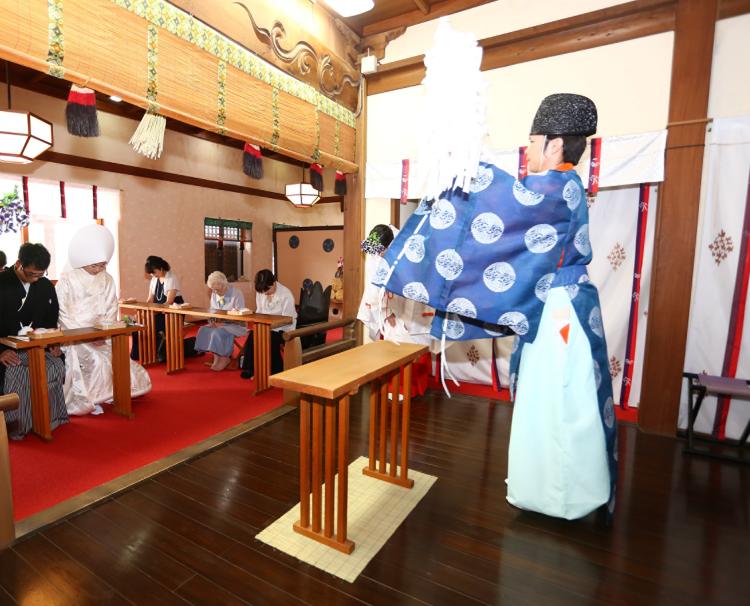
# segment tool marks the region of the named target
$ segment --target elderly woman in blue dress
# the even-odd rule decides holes
[[[217,371],[224,370],[230,364],[235,338],[243,336],[246,332],[246,325],[235,322],[226,322],[211,319],[207,325],[200,328],[196,340],[196,350],[214,353],[211,369]],[[211,310],[238,310],[245,307],[244,297],[241,291],[228,283],[226,276],[221,272],[215,271],[208,276],[207,285],[212,291],[210,305]]]

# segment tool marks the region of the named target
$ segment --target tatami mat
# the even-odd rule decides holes
[[[292,524],[299,520],[299,503],[257,535],[257,539],[301,560],[349,582],[353,582],[436,481],[437,477],[409,470],[409,477],[414,480],[414,488],[408,489],[366,476],[361,472],[368,462],[366,457],[360,457],[349,465],[348,538],[357,544],[351,555],[344,554],[292,531]]]

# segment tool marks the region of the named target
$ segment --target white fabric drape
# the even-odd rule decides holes
[[[633,278],[639,214],[645,210],[648,214],[645,229],[644,251],[638,300],[637,330],[634,349],[630,355],[633,365],[628,405],[637,406],[639,401],[647,316],[656,210],[657,188],[652,186],[649,193],[648,208],[643,210],[640,205],[639,187],[630,187],[601,190],[589,210],[590,226],[589,232],[594,253],[589,269],[591,280],[599,290],[612,379],[615,404],[619,404],[622,390],[622,382],[626,372],[626,351],[629,333],[632,328],[630,321],[631,303],[634,297]]]
[[[743,226],[747,212],[748,178],[750,171],[750,117],[714,119],[710,133],[704,166],[704,186],[696,248],[691,306],[685,362],[685,370],[689,372],[705,372],[716,375],[722,375],[728,341],[732,339],[740,345],[736,377],[750,379],[750,306],[746,306],[743,334],[734,334],[738,324],[730,326],[738,269]],[[750,401],[731,401],[728,412],[725,435],[730,438],[739,438],[750,416]],[[717,398],[706,396],[695,426],[697,431],[712,434],[716,414]],[[687,390],[683,384],[679,422],[679,428],[687,427]]]

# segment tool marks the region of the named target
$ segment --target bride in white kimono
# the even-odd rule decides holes
[[[97,324],[113,322],[117,319],[118,302],[114,280],[106,271],[106,266],[114,253],[114,239],[106,227],[99,225],[89,225],[77,231],[70,243],[68,252],[70,267],[62,275],[56,286],[60,309],[59,320],[61,328],[68,329],[93,326]],[[64,388],[65,401],[68,413],[74,415],[101,414],[101,404],[112,400],[113,392],[111,343],[108,339],[103,341],[82,343],[64,347],[66,374]],[[131,396],[136,397],[149,392],[152,387],[150,378],[144,367],[130,360]]]

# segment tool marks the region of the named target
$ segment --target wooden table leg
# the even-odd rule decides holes
[[[50,421],[49,402],[46,368],[45,347],[32,347],[27,350],[29,365],[32,413],[32,431],[43,439],[48,441],[52,440]]]
[[[136,337],[138,340],[138,347],[139,361],[143,367],[155,364],[155,344],[156,340],[155,329],[155,316],[153,310],[137,310],[137,322],[142,325],[144,330],[139,332]]]
[[[379,444],[379,473],[384,474],[386,470],[386,456],[388,406],[388,401],[387,397],[388,393],[388,381],[384,379],[381,383],[380,395]]]
[[[130,365],[130,361],[128,349],[128,335],[117,335],[112,337],[112,359],[113,381],[113,395],[114,411],[128,418],[133,418],[131,402]]]
[[[325,504],[324,535],[328,538],[333,537],[334,527],[334,487],[335,483],[334,464],[334,456],[336,441],[336,434],[335,430],[336,420],[336,407],[333,402],[329,402],[325,409]]]
[[[347,536],[348,483],[349,397],[346,396],[337,402],[314,399],[312,406],[312,523],[305,523],[309,512],[310,488],[308,484],[309,449],[309,401],[302,398],[300,412],[300,520],[293,525],[294,531],[348,555],[354,550],[355,544]],[[338,473],[338,484],[335,490],[334,460],[337,441],[338,451],[336,466]],[[334,538],[334,492],[336,505],[336,521]],[[323,480],[325,484],[324,516],[322,498]],[[325,468],[324,478],[320,478],[323,464]],[[338,410],[338,428],[335,427]],[[325,433],[324,428],[324,408],[325,412]]]
[[[382,379],[380,401],[380,416],[379,423],[380,437],[378,469],[373,465],[369,465],[362,470],[365,475],[407,488],[412,488],[414,483],[408,476],[408,446],[411,397],[411,378],[412,368],[410,363],[405,369],[404,378],[404,398],[401,404],[402,408],[400,416],[398,412],[399,402],[398,396],[400,379],[400,370],[390,377]],[[392,399],[390,407],[391,420],[390,427],[390,468],[386,474],[387,417],[389,408],[387,397],[387,391],[389,382],[392,386]],[[399,430],[401,434],[400,474],[397,470],[397,458],[398,438]],[[371,426],[370,432],[371,440],[374,433]]]
[[[312,436],[312,531],[319,534],[321,527],[321,494],[322,490],[321,481],[321,475],[323,448],[323,405],[319,399],[315,399],[313,403]]]
[[[261,323],[255,323],[253,344],[254,352],[254,369],[255,391],[256,394],[269,389],[270,361],[271,333],[270,325]]]
[[[310,525],[310,415],[310,400],[303,397],[300,401],[300,520],[297,524],[306,530]]]
[[[166,343],[166,355],[167,375],[184,369],[183,328],[183,318],[180,313],[165,313]]]
[[[12,492],[10,472],[8,441],[4,412],[0,411],[0,551],[11,544],[15,539],[15,526],[14,522]]]
[[[391,396],[391,408],[390,447],[390,463],[389,472],[391,477],[395,479],[397,472],[397,454],[398,440],[399,412],[400,378],[400,373],[396,373],[393,378]]]
[[[380,387],[378,381],[373,381],[370,385],[370,397],[369,402],[370,414],[369,443],[368,447],[369,461],[368,468],[372,470],[376,469],[375,463],[376,461],[377,414],[378,404],[378,398],[380,391]]]

